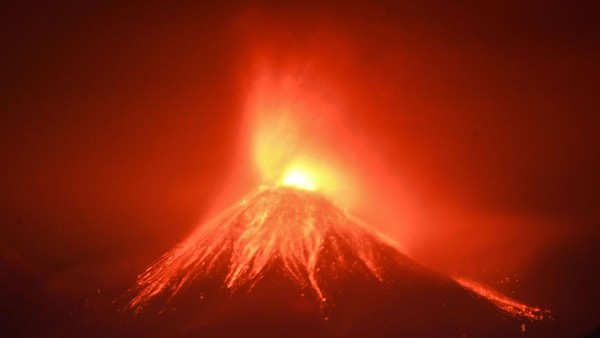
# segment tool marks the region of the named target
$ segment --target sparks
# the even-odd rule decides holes
[[[542,320],[547,317],[549,317],[549,312],[538,307],[530,306],[504,295],[488,286],[476,281],[461,277],[454,277],[454,280],[463,287],[477,295],[486,299],[507,313],[513,316],[527,318],[531,320]]]

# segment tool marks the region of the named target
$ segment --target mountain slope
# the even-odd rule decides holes
[[[223,281],[227,288],[234,289],[244,286],[252,286],[273,265],[280,265],[284,273],[301,286],[310,286],[322,302],[327,301],[322,285],[326,276],[346,273],[350,270],[359,270],[376,279],[382,279],[381,249],[390,245],[380,236],[320,195],[302,190],[282,187],[274,188],[270,187],[262,189],[246,198],[216,221],[201,228],[189,238],[167,254],[141,276],[136,289],[136,294],[129,307],[140,309],[157,294],[163,293],[174,295],[197,279],[217,275],[220,271],[227,270]]]
[[[303,336],[399,336],[460,337],[464,335],[504,336],[543,335],[547,326],[527,319],[509,316],[487,301],[445,276],[429,271],[397,250],[390,242],[319,194],[287,187],[264,187],[234,206],[214,222],[201,227],[187,239],[165,255],[140,276],[128,299],[125,313],[129,315],[122,328],[128,336]]]

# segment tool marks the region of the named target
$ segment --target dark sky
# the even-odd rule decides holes
[[[171,2],[21,2],[5,3],[1,12],[0,177],[0,259],[43,279],[53,293],[82,295],[100,288],[117,289],[131,282],[134,275],[191,232],[219,198],[244,147],[241,138],[246,85],[257,57],[281,70],[310,62],[308,77],[332,87],[342,100],[344,129],[361,139],[395,183],[378,188],[387,178],[366,179],[374,197],[355,212],[403,244],[413,257],[436,269],[480,278],[495,286],[508,275],[514,283],[508,289],[527,302],[552,309],[560,320],[570,321],[569,336],[582,333],[600,324],[599,260],[600,216],[600,143],[598,139],[600,103],[600,31],[594,2],[541,1],[475,2],[405,2],[304,4]],[[395,225],[395,205],[406,201],[404,226]]]

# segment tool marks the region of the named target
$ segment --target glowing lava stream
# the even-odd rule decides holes
[[[332,202],[330,198],[347,206],[354,196],[349,187],[353,177],[346,171],[336,170],[346,166],[325,150],[319,137],[310,137],[315,131],[308,125],[327,113],[328,105],[304,91],[308,88],[287,77],[278,82],[266,77],[259,81],[249,101],[249,143],[254,161],[263,182],[268,183],[233,206],[214,221],[201,226],[187,238],[139,276],[126,308],[139,312],[155,298],[172,299],[184,288],[203,280],[215,280],[231,291],[245,286],[251,289],[270,269],[277,269],[303,289],[311,289],[322,305],[328,303],[328,293],[324,285],[332,285],[331,281],[350,273],[378,281],[385,281],[385,271],[390,264],[425,270],[412,260],[400,252],[397,245]],[[479,283],[462,278],[454,278],[456,283],[477,296],[481,296],[509,314],[534,320],[542,319],[546,313],[538,308],[528,306],[505,296]],[[339,142],[341,133],[326,125],[320,134],[332,135]]]
[[[171,297],[196,280],[217,275],[225,265],[227,273],[223,281],[227,288],[234,289],[246,285],[253,286],[269,268],[278,262],[285,273],[301,286],[311,288],[324,304],[327,300],[320,283],[328,267],[334,267],[331,274],[340,275],[344,270],[361,269],[365,274],[381,280],[381,265],[377,258],[382,245],[389,246],[393,243],[376,233],[360,221],[348,215],[341,209],[319,194],[291,187],[279,186],[265,186],[235,205],[214,222],[201,227],[186,240],[169,252],[139,277],[133,298],[127,307],[139,310],[156,295],[164,293]]]
[[[177,295],[182,289],[204,279],[219,279],[227,289],[234,290],[245,286],[249,290],[273,267],[278,268],[301,288],[312,289],[323,307],[328,303],[328,293],[321,285],[350,271],[356,272],[379,281],[385,281],[385,270],[389,268],[390,261],[385,258],[386,253],[393,252],[399,257],[404,257],[391,241],[347,213],[319,193],[308,191],[313,186],[304,180],[284,182],[292,186],[264,186],[235,205],[215,221],[201,227],[187,239],[171,250],[139,277],[137,284],[132,291],[133,296],[126,308],[139,312],[149,304],[155,296],[162,295],[170,299]],[[541,320],[549,316],[547,311],[518,302],[482,284],[464,278],[454,277],[457,283],[474,294],[487,300],[510,315],[535,320]],[[407,261],[399,264],[414,264],[406,257]],[[297,188],[299,184],[307,188],[303,190]]]
[[[478,282],[462,277],[453,277],[454,280],[460,285],[477,295],[491,302],[499,308],[512,315],[523,317],[533,320],[542,320],[545,318],[550,318],[549,311],[541,309],[537,307],[529,306],[504,295],[488,286]]]

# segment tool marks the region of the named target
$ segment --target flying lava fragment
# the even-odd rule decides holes
[[[324,164],[317,148],[310,145],[316,140],[306,136],[304,111],[318,109],[313,99],[304,102],[292,80],[269,81],[262,78],[250,101],[252,153],[263,184],[213,220],[197,228],[193,233],[140,275],[135,286],[131,289],[125,308],[140,316],[150,311],[163,312],[175,311],[172,321],[187,320],[184,331],[188,334],[196,331],[211,334],[237,334],[233,327],[248,327],[257,329],[258,321],[265,320],[269,323],[261,328],[272,326],[271,320],[274,314],[291,313],[286,321],[307,320],[309,324],[297,326],[298,331],[313,327],[333,335],[356,335],[361,329],[354,327],[358,315],[362,326],[368,333],[423,335],[459,336],[466,333],[505,332],[509,334],[521,333],[523,320],[536,321],[549,316],[545,310],[520,303],[480,283],[464,278],[452,278],[430,271],[403,253],[393,241],[349,213],[336,198],[343,189],[343,175],[330,163]],[[276,310],[259,310],[268,303],[281,304]],[[302,335],[315,335],[302,331]],[[318,155],[311,158],[311,151]]]

